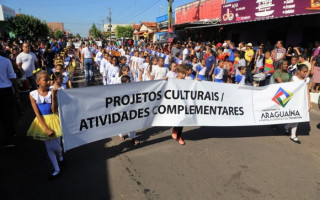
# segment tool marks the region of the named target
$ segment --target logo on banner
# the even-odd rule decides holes
[[[288,103],[292,97],[294,95],[291,92],[284,89],[280,87],[273,98],[272,97],[272,101],[273,101],[284,108]]]

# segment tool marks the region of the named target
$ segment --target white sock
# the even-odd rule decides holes
[[[50,159],[55,171],[57,172],[61,171],[60,170],[57,159],[55,151],[55,144],[54,140],[46,140],[48,141],[44,141],[46,146],[47,151],[49,158]]]
[[[293,126],[292,125],[291,134],[291,138],[296,138],[297,125]]]

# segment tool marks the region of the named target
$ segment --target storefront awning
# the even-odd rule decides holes
[[[205,25],[201,26],[187,27],[184,29],[192,29],[207,28],[211,27],[224,26],[238,24],[246,23],[259,22],[274,20],[278,19],[282,19],[296,17],[310,15],[319,15],[319,13],[316,13],[312,14],[303,14],[291,16],[281,17],[266,19],[259,20],[245,21],[237,22],[227,23],[221,24],[220,22],[216,24]]]

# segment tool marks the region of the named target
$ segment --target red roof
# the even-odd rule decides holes
[[[140,23],[150,28],[157,27],[156,22],[142,22]]]
[[[138,25],[134,24],[133,27],[135,30],[139,30],[140,29],[140,25]]]

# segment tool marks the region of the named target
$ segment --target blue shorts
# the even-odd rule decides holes
[[[198,75],[198,78],[202,81],[206,81],[205,75]]]
[[[224,83],[223,79],[215,79],[215,81],[213,82]]]

